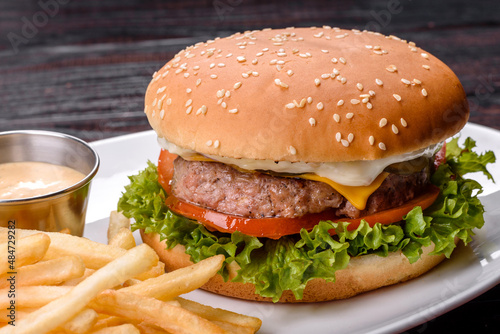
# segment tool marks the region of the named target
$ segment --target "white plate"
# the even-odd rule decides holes
[[[195,291],[188,294],[188,298],[210,305],[258,317],[263,320],[263,326],[259,333],[325,333],[334,331],[338,333],[376,333],[399,332],[421,324],[469,301],[500,282],[500,227],[497,223],[500,219],[500,192],[485,199],[486,215],[486,224],[476,235],[470,247],[459,246],[450,259],[422,277],[404,283],[363,294],[347,300],[319,303],[287,305],[243,301],[217,295],[202,291]],[[107,217],[110,211],[115,209],[123,188],[128,182],[127,176],[145,168],[147,159],[156,162],[159,152],[155,132],[149,131],[95,142],[91,144],[98,152],[101,159],[101,167],[93,182],[87,218],[87,224],[85,234],[88,238],[101,242],[106,242]],[[469,135],[476,140],[480,151],[493,150],[500,160],[500,131],[469,123],[462,132],[462,139]],[[481,175],[473,175],[484,187],[484,195],[492,194],[500,188]],[[489,167],[495,179],[500,183],[500,161]]]

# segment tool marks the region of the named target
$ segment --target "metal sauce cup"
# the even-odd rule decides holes
[[[0,163],[15,162],[43,162],[70,167],[86,175],[81,181],[67,188],[40,196],[18,199],[0,200],[0,226],[47,231],[59,231],[67,227],[73,235],[82,236],[84,228],[91,181],[96,174],[99,166],[99,158],[96,152],[85,142],[75,137],[55,132],[28,130],[0,132]]]

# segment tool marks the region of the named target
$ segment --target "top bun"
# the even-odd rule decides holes
[[[155,73],[146,93],[145,111],[152,126],[159,136],[181,147],[202,153],[233,158],[266,159],[277,161],[328,162],[378,159],[417,150],[442,141],[457,133],[467,122],[469,111],[465,93],[457,77],[443,62],[409,42],[375,32],[314,27],[251,31],[192,45],[181,51],[159,71]]]

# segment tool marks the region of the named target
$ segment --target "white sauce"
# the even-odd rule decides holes
[[[411,152],[376,160],[363,160],[347,162],[332,162],[316,163],[279,161],[278,163],[272,160],[238,159],[205,154],[206,157],[230,165],[234,165],[243,169],[252,170],[268,170],[280,173],[313,173],[319,176],[327,178],[337,183],[349,186],[365,186],[370,185],[381,172],[388,166],[394,163],[411,160],[423,156],[431,158],[440,144],[435,144],[423,149]],[[197,154],[197,152],[179,147],[163,138],[158,138],[159,145],[171,153],[187,158]]]
[[[63,166],[40,162],[14,162],[10,163],[4,163],[0,164],[0,200],[28,198],[43,195],[61,190],[71,186],[77,183],[83,179],[85,175],[71,168]]]

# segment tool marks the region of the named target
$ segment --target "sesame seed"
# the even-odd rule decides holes
[[[385,69],[388,71],[392,73],[396,72],[397,71],[397,67],[394,65],[390,65]]]
[[[242,72],[242,77],[244,78],[248,78],[249,76],[249,74],[248,74],[244,72],[243,74]]]
[[[428,65],[422,65],[423,68],[427,70],[430,70],[430,66]]]
[[[280,85],[281,83],[280,79],[276,78],[274,81],[276,85]]]
[[[296,105],[292,102],[287,104],[284,106],[288,109],[291,109],[295,108]]]
[[[265,52],[269,51],[269,48],[263,48],[262,51]]]
[[[309,122],[311,126],[315,126],[316,124],[316,120],[313,118],[309,118]]]
[[[338,64],[338,59],[337,58],[333,58],[331,59],[332,63],[336,64],[337,62]]]
[[[226,102],[222,102],[221,105],[222,108],[226,109],[227,107],[227,103]]]
[[[365,45],[365,48],[370,49],[374,48],[373,47],[372,45]]]
[[[409,80],[402,78],[401,81],[403,83],[406,85],[410,85],[411,83]]]
[[[317,34],[312,35],[317,38],[321,38],[324,34],[323,32],[320,32]]]
[[[352,119],[354,115],[353,113],[347,113],[345,117],[348,119]]]
[[[194,107],[190,106],[186,109],[186,114],[190,114],[192,111],[193,108]]]
[[[378,145],[381,150],[386,150],[386,145],[382,142],[380,142],[379,145]]]
[[[153,109],[155,107],[157,102],[157,98],[155,98],[152,104]]]
[[[165,86],[162,87],[157,90],[157,94],[159,94],[165,91],[167,87]]]
[[[364,97],[361,101],[362,103],[366,103],[365,104],[369,102],[369,98],[367,97],[365,99]]]
[[[253,65],[256,65],[258,63],[258,59],[253,59],[252,62]]]
[[[201,66],[197,65],[193,67],[193,70],[198,70],[201,68],[199,67]]]
[[[346,64],[346,62],[345,58],[341,57],[340,56],[339,60],[342,64]]]
[[[305,99],[307,98],[302,98],[301,103],[300,101],[299,107],[302,108],[305,106],[307,100]]]
[[[393,124],[392,126],[392,130],[394,134],[398,134],[399,132],[399,131],[396,125]]]
[[[397,101],[401,101],[401,96],[397,94],[393,94],[393,96]]]
[[[237,59],[238,62],[245,62],[246,60],[247,59],[243,56],[238,56]]]
[[[427,96],[428,94],[426,90],[427,89],[422,89],[421,92],[423,96]]]
[[[216,66],[215,63],[211,63],[209,67],[211,68],[209,69],[212,69]]]
[[[344,104],[344,100],[340,99],[342,100],[340,100],[337,102],[337,106],[342,106]]]
[[[383,84],[383,81],[377,78],[378,79],[375,79],[376,84],[380,86],[384,85]]]
[[[356,99],[351,99],[351,104],[355,105],[360,103],[360,100]]]
[[[307,103],[309,103],[309,104],[313,102],[313,101],[312,97],[308,97],[307,99]]]
[[[186,91],[187,95],[188,94],[192,92],[192,89],[191,88],[187,88]]]
[[[279,57],[283,57],[287,56],[287,54],[283,52],[278,52],[277,55]]]
[[[320,79],[316,78],[314,81],[316,86],[319,86],[321,84]]]
[[[205,105],[201,105],[203,106],[201,107],[197,110],[196,115],[202,114],[206,114],[207,110],[207,107]]]
[[[208,140],[206,143],[206,146],[212,146],[213,143],[212,140]]]
[[[215,74],[213,74],[209,76],[213,79],[217,79],[218,76]]]
[[[202,80],[201,79],[197,79],[196,84],[194,85],[199,86],[200,85]]]
[[[340,116],[338,114],[334,114],[333,117],[333,118],[338,124],[340,121]]]
[[[353,133],[349,133],[348,138],[347,136],[349,143],[353,143],[352,142],[354,138],[354,134]]]
[[[188,73],[184,73],[184,77],[187,78],[188,78],[190,74]]]
[[[236,108],[228,110],[228,112],[234,114],[238,112],[238,110],[239,109]]]
[[[295,73],[291,70],[288,70],[287,72],[288,76],[291,76]]]
[[[160,118],[163,120],[164,119],[165,111],[166,110],[161,110],[160,114]]]
[[[375,91],[371,90],[369,92],[369,96],[373,97],[374,96],[376,95]]]
[[[337,69],[335,67],[332,71],[334,75],[339,75],[340,73],[341,72]]]
[[[321,52],[325,53],[329,53],[329,50],[321,50]]]
[[[285,83],[284,82],[280,82],[280,86],[284,88],[288,88],[289,86]]]
[[[407,123],[405,119],[403,118],[400,119],[401,124],[403,127],[407,127]]]
[[[344,147],[349,147],[349,142],[347,140],[343,139],[341,139],[341,142]]]
[[[226,58],[228,58],[232,56],[232,53],[230,53],[226,55]]]
[[[347,81],[348,80],[344,77],[342,77],[340,81],[341,81],[342,84],[345,84]]]
[[[371,110],[373,107],[372,103],[368,102],[366,105],[367,108]]]
[[[330,74],[329,73],[325,73],[321,75],[321,77],[322,79],[326,79],[330,78]]]
[[[255,55],[258,57],[259,57],[263,55],[263,52],[260,52]]]
[[[336,138],[337,142],[340,142],[341,140],[341,133],[339,132],[336,133]]]
[[[220,63],[216,66],[220,67],[224,67],[227,66],[223,63]]]
[[[192,99],[190,99],[186,101],[185,107],[187,107],[191,105],[192,103]]]
[[[426,59],[430,59],[429,58],[428,54],[424,53],[421,53],[421,56]]]
[[[379,127],[381,127],[381,128],[385,126],[387,124],[387,120],[386,118],[382,118],[379,123]]]
[[[323,110],[324,108],[324,106],[322,102],[319,102],[317,105],[317,109],[319,110]]]
[[[373,136],[371,136],[370,135],[369,140],[370,145],[372,145],[373,147],[375,140]]]
[[[418,85],[420,85],[422,82],[421,81],[417,79],[413,79],[413,82]]]
[[[172,101],[171,97],[170,99],[169,97],[166,101],[167,106],[168,105],[171,105]]]
[[[289,145],[289,150],[292,155],[296,155],[297,151],[295,148],[296,147],[290,146]]]
[[[362,91],[363,89],[363,85],[361,83],[357,83],[356,86],[358,89],[358,90]]]
[[[222,98],[224,95],[225,94],[225,90],[223,89],[220,90],[216,92],[218,93],[215,95],[219,98]]]
[[[215,140],[214,143],[214,148],[218,148],[220,145],[220,141],[219,140]]]
[[[228,90],[227,92],[226,90],[225,97],[229,98],[231,96],[231,92]]]

